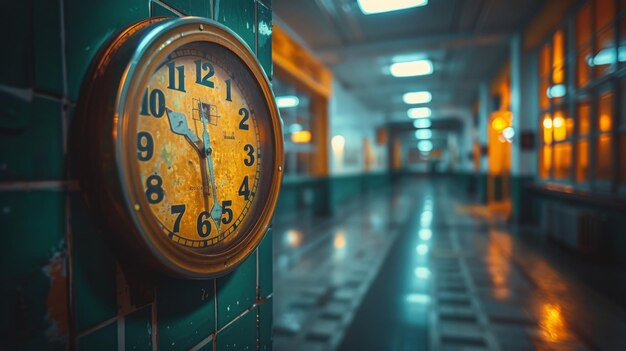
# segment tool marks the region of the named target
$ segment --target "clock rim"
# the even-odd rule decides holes
[[[117,226],[118,233],[132,228],[120,228],[131,223],[136,240],[129,246],[145,248],[150,253],[149,265],[169,275],[194,279],[213,278],[229,273],[255,251],[269,228],[277,203],[283,172],[284,148],[281,121],[279,113],[269,81],[257,58],[248,46],[236,33],[215,21],[199,17],[178,18],[155,20],[144,30],[135,31],[123,38],[125,31],[111,45],[119,44],[111,54],[111,46],[105,51],[98,67],[105,76],[111,66],[117,66],[117,71],[120,75],[116,92],[111,129],[113,162],[119,186],[111,200],[119,202],[113,204],[118,215],[125,217]],[[141,103],[138,92],[142,91],[153,73],[153,68],[172,52],[185,45],[194,42],[206,42],[218,44],[238,57],[251,75],[257,86],[251,90],[263,94],[260,98],[268,114],[268,144],[273,155],[272,165],[261,171],[272,171],[267,177],[269,184],[266,199],[254,198],[259,202],[258,218],[250,218],[247,229],[241,228],[239,241],[218,254],[205,255],[172,242],[163,233],[152,211],[140,211],[149,206],[136,172],[138,165],[135,156],[131,123],[136,121],[136,106]],[[125,61],[120,65],[118,52],[127,52]],[[89,94],[91,98],[98,99],[98,85]],[[142,36],[139,41],[130,39],[138,35]],[[146,27],[145,21],[134,24]],[[141,210],[135,210],[135,204],[139,204]],[[123,210],[119,205],[120,199],[123,203]],[[99,117],[112,119],[110,115]],[[108,218],[110,222],[116,219]]]

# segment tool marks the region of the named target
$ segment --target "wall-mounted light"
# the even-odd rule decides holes
[[[334,152],[343,152],[344,147],[345,143],[345,139],[344,136],[340,135],[335,135],[331,140],[331,146]]]
[[[278,108],[288,108],[295,107],[299,105],[299,98],[296,96],[279,96],[281,97],[276,97],[276,101]]]
[[[428,0],[396,0],[392,1],[388,0],[358,0],[358,5],[362,12],[366,15],[395,11],[416,7],[428,5]]]
[[[418,139],[430,139],[432,136],[432,131],[429,129],[420,129],[415,132],[415,137]]]
[[[502,136],[506,139],[505,140],[510,143],[512,142],[515,135],[515,131],[514,128],[510,127],[506,127],[502,132]]]
[[[566,95],[567,91],[566,86],[563,84],[555,84],[557,85],[550,86],[547,90],[546,94],[548,98],[560,98]]]
[[[417,108],[412,108],[407,111],[407,115],[411,118],[413,119],[422,118],[427,118],[431,116],[432,115],[432,111],[430,108],[426,107],[419,107]]]
[[[291,138],[292,142],[297,143],[308,143],[311,141],[312,137],[311,132],[306,130],[302,130],[291,134]]]
[[[400,62],[391,64],[389,68],[391,74],[395,77],[406,77],[415,76],[428,75],[433,73],[433,65],[431,61],[427,59],[412,61],[404,62]]]
[[[622,62],[626,62],[626,46],[622,46],[615,50],[614,46],[600,50],[595,56],[587,56],[587,63],[590,67],[606,65],[610,65],[616,63],[616,61]],[[616,59],[616,52],[617,50],[617,60]]]
[[[419,129],[422,128],[430,128],[432,125],[432,121],[429,119],[424,118],[422,119],[418,119],[413,122],[414,127]]]
[[[405,93],[403,96],[403,101],[407,104],[419,104],[428,103],[432,101],[432,95],[430,92],[426,91],[416,91],[418,92],[413,92]]]

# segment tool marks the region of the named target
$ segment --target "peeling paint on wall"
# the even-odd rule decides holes
[[[54,343],[59,343],[67,345],[69,330],[67,300],[67,278],[66,271],[67,256],[64,241],[59,243],[57,250],[52,255],[47,265],[41,269],[50,282],[47,299],[47,312],[45,318],[47,326],[45,333],[47,340]]]

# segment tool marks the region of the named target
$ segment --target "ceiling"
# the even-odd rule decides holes
[[[512,34],[524,27],[545,1],[537,0],[430,0],[428,6],[380,14],[366,15],[362,14],[355,0],[272,0],[278,24],[282,23],[320,59],[332,69],[337,79],[369,108],[385,113],[389,120],[406,120],[407,105],[402,102],[402,94],[409,91],[428,90],[432,92],[433,100],[429,105],[433,110],[433,118],[451,118],[444,111],[470,107],[477,97],[478,84],[495,76],[507,56],[509,39]],[[395,78],[384,71],[399,56],[409,58],[427,58],[433,61],[434,73],[430,76]]]

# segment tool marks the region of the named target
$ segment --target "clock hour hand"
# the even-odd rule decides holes
[[[176,134],[184,136],[187,140],[194,148],[200,155],[204,157],[204,148],[203,143],[193,131],[189,128],[185,114],[179,112],[175,112],[166,107],[166,110],[170,126],[171,131]]]
[[[185,139],[194,147],[200,158],[201,163],[204,163],[205,153],[203,143],[193,131],[189,128],[185,114],[179,112],[175,112],[168,108],[166,108],[167,115],[172,132],[179,135],[185,136]],[[201,164],[202,183],[204,196],[209,195],[209,181],[206,167]]]
[[[214,168],[213,166],[212,151],[209,134],[207,126],[209,117],[206,112],[210,110],[208,104],[204,104],[200,100],[199,105],[199,109],[201,113],[201,118],[203,125],[203,145],[206,156],[206,163],[210,177],[211,187],[211,192],[213,196],[213,205],[210,214],[216,226],[218,233],[220,232],[221,219],[222,213],[222,207],[218,203],[216,189]]]

